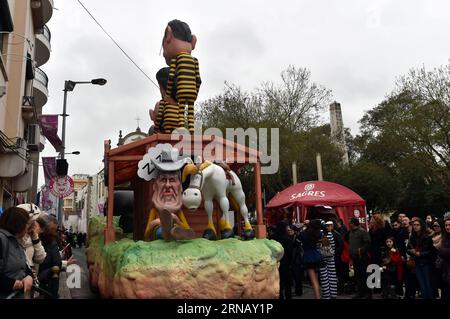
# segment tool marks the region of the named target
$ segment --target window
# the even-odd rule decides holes
[[[0,52],[3,52],[3,45],[8,32],[12,32],[13,30],[13,23],[8,3],[8,0],[0,0],[0,48]]]

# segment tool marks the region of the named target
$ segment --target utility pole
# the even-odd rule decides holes
[[[107,80],[102,78],[97,78],[99,79],[94,79],[90,81],[74,81],[66,80],[64,86],[64,90],[63,113],[60,115],[63,117],[62,134],[62,148],[60,154],[60,159],[65,159],[65,145],[66,117],[69,115],[66,113],[67,101],[67,92],[74,90],[76,84],[91,84],[104,86],[107,82]],[[58,198],[58,221],[60,225],[63,225],[63,206],[64,198]]]

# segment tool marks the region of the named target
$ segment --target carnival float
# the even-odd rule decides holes
[[[91,218],[88,229],[87,258],[91,289],[98,291],[102,298],[148,299],[155,298],[278,298],[279,292],[278,264],[284,250],[278,242],[267,239],[262,210],[260,152],[217,136],[194,134],[194,104],[201,83],[197,59],[190,55],[195,46],[196,38],[191,32],[187,24],[178,20],[172,20],[166,27],[163,40],[163,50],[168,68],[161,69],[157,75],[162,97],[150,114],[155,124],[153,134],[138,141],[112,148],[109,140],[105,141],[104,150],[105,180],[108,188],[107,216]],[[125,186],[132,194],[132,231],[125,232],[119,225],[119,216],[114,216],[115,206],[120,205],[114,195]],[[237,172],[246,165],[252,165],[255,193],[253,205],[256,211],[256,225],[251,225],[245,194]]]

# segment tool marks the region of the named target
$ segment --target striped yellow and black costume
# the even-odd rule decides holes
[[[162,121],[163,119],[163,115],[165,102],[164,100],[160,100],[159,102],[159,106],[157,115],[156,120],[154,123],[154,131],[157,133],[164,133],[163,125]]]
[[[169,78],[166,91],[167,95],[170,96],[177,101],[178,105],[172,105],[166,102],[164,102],[161,121],[163,124],[163,128],[166,133],[171,133],[174,129],[187,126],[189,132],[194,133],[194,104],[197,98],[201,82],[198,60],[190,55],[189,53],[180,53],[177,57],[171,60],[169,72]],[[185,115],[187,105],[187,119]]]

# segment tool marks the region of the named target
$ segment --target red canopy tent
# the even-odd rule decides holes
[[[308,208],[319,206],[329,206],[333,209],[330,212],[334,211],[338,218],[342,218],[347,227],[350,218],[355,217],[359,219],[363,227],[367,227],[366,220],[365,200],[350,189],[344,186],[335,183],[323,181],[307,181],[292,186],[280,192],[274,197],[269,202],[266,206],[266,217],[269,224],[275,224],[281,217],[283,209],[299,207],[300,215],[300,221],[304,221],[308,213]]]

